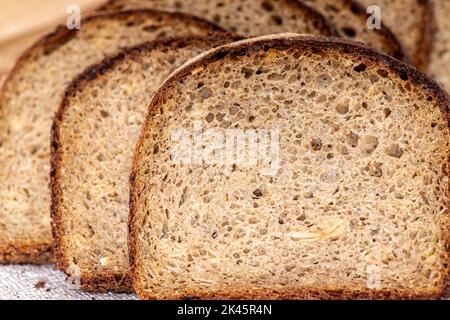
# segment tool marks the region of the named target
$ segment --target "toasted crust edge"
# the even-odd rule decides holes
[[[53,244],[49,243],[38,243],[32,244],[18,243],[13,244],[0,245],[0,265],[4,264],[29,264],[40,265],[52,263],[54,262],[53,251]]]
[[[292,8],[296,8],[301,11],[305,13],[305,15],[310,17],[317,28],[321,31],[322,35],[327,36],[338,36],[338,32],[334,25],[333,25],[319,12],[315,9],[298,0],[281,0],[285,2],[284,3]],[[97,10],[109,10],[114,9],[114,10],[123,8],[123,6],[117,5],[118,0],[110,0],[102,6]]]
[[[109,57],[102,61],[88,68],[82,73],[75,78],[66,90],[63,100],[56,115],[52,126],[51,147],[51,168],[50,175],[52,230],[54,238],[55,252],[56,261],[59,268],[69,276],[71,276],[68,259],[64,245],[64,225],[62,221],[61,205],[62,205],[63,192],[60,179],[62,165],[63,153],[60,133],[60,129],[64,119],[64,115],[70,107],[72,97],[80,93],[89,83],[106,75],[119,64],[128,60],[132,60],[142,53],[167,48],[182,48],[200,43],[210,43],[212,48],[212,46],[232,42],[243,38],[230,33],[223,33],[209,36],[194,36],[156,40],[122,50],[121,52],[114,56]],[[111,290],[118,292],[132,292],[131,278],[130,274],[113,273],[104,272],[100,274],[82,275],[81,280],[84,290],[99,292]]]
[[[185,295],[173,294],[169,293],[164,295],[157,295],[142,291],[140,288],[135,290],[139,297],[145,300],[436,300],[442,298],[442,290],[424,290],[419,293],[410,292],[406,292],[398,290],[357,290],[353,291],[347,290],[329,289],[319,290],[321,289],[301,290],[287,290],[279,291],[267,289],[256,289],[228,291],[219,291],[207,294],[200,292],[190,291]]]
[[[435,299],[444,298],[449,276],[449,267],[447,262],[447,274],[441,287],[417,292],[410,290],[359,290],[355,291],[343,290],[305,290],[278,292],[268,290],[263,292],[260,290],[224,291],[207,294],[200,292],[193,292],[192,297],[186,297],[169,293],[163,296],[148,293],[141,288],[138,282],[139,271],[136,259],[136,249],[137,230],[135,225],[137,193],[136,182],[139,152],[144,143],[144,134],[148,128],[152,113],[156,106],[164,101],[172,88],[198,68],[206,67],[210,63],[219,61],[230,55],[245,55],[246,53],[272,49],[282,50],[290,48],[299,48],[327,54],[334,50],[339,50],[352,58],[377,64],[381,67],[386,68],[399,76],[399,81],[406,77],[411,83],[425,91],[439,107],[450,128],[450,95],[442,89],[438,83],[413,67],[365,45],[340,38],[330,38],[302,35],[283,34],[283,35],[262,37],[250,40],[246,40],[213,49],[192,60],[174,72],[159,89],[148,108],[149,112],[141,131],[141,135],[137,143],[133,157],[132,169],[130,177],[129,252],[131,274],[135,290],[142,299],[152,300],[157,299],[187,299],[191,298],[204,299],[222,298],[227,299],[365,299]],[[446,236],[446,245],[447,257],[450,253],[450,229]],[[448,167],[450,167],[450,153],[448,159]],[[450,181],[447,194],[450,194]]]
[[[430,61],[432,49],[433,49],[434,35],[437,28],[435,17],[434,7],[434,3],[430,0],[422,0],[417,2],[423,7],[423,14],[421,18],[422,20],[421,24],[423,27],[421,30],[421,37],[420,37],[416,53],[414,57],[412,57],[412,62],[415,67],[421,71],[426,72],[428,68]]]
[[[76,36],[79,30],[70,30],[66,27],[61,25],[57,27],[54,31],[44,36],[25,51],[19,58],[4,80],[0,92],[0,113],[2,107],[4,95],[8,88],[9,84],[18,70],[30,60],[41,54],[47,54],[68,42]],[[187,14],[150,9],[131,9],[122,11],[111,11],[93,14],[85,18],[80,22],[83,24],[104,20],[115,19],[129,19],[137,17],[143,18],[163,16],[169,19],[183,18],[191,20],[193,24],[196,24],[206,29],[210,29],[212,33],[224,33],[225,31],[214,23]],[[24,245],[19,242],[11,242],[9,243],[0,243],[0,263],[27,263],[44,264],[53,261],[50,257],[49,248],[54,245],[47,243],[37,243]]]

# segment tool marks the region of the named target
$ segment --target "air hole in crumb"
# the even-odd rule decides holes
[[[202,101],[209,99],[213,94],[213,92],[210,88],[204,87],[200,89],[200,97]]]
[[[267,1],[263,1],[262,4],[263,9],[269,12],[273,11],[274,9],[273,4],[271,2]]]
[[[350,132],[347,136],[347,140],[348,144],[354,148],[358,146],[359,138],[359,136],[353,132]]]
[[[214,115],[213,113],[209,113],[206,118],[206,120],[209,124],[210,123],[214,121]]]
[[[215,14],[213,17],[213,21],[216,23],[220,23],[221,19],[221,16],[219,14]]]
[[[241,71],[245,78],[247,79],[251,77],[253,75],[254,71],[251,69],[243,67]]]
[[[385,149],[386,154],[392,157],[397,158],[401,158],[401,155],[402,157],[404,151],[400,148],[398,144],[393,144],[391,145]]]
[[[143,31],[152,33],[157,31],[160,27],[161,26],[153,25],[149,25],[142,28]]]
[[[312,150],[316,151],[320,151],[322,148],[322,144],[323,146],[321,139],[317,138],[316,138],[311,141],[311,146]]]
[[[276,15],[273,15],[272,18],[273,22],[277,25],[281,25],[283,24],[283,20],[280,16]]]
[[[350,37],[351,38],[355,37],[356,36],[356,32],[353,28],[347,27],[343,28],[342,29],[342,30],[346,36]]]
[[[260,190],[262,189],[257,188],[259,189],[255,189],[253,192],[254,197],[253,197],[254,199],[258,199],[262,197],[263,195],[262,191]]]
[[[360,11],[357,5],[353,4],[352,3],[351,8],[350,6],[352,12],[356,14],[358,14]]]
[[[378,75],[379,75],[384,78],[387,78],[388,76],[388,71],[387,71],[383,69],[378,69],[380,70],[377,70]]]
[[[354,70],[357,72],[364,72],[367,68],[367,66],[363,63],[360,64],[354,67]]]
[[[405,81],[409,80],[408,79],[408,73],[405,71],[401,71],[400,74],[400,78]]]
[[[336,111],[340,114],[347,114],[349,111],[349,105],[347,103],[343,103],[336,106]]]

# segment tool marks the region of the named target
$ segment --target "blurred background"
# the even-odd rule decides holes
[[[57,24],[64,23],[69,15],[66,9],[71,5],[78,5],[82,9],[82,13],[93,9],[106,2],[105,0],[0,0],[0,80],[13,65],[18,56],[28,47],[40,38],[39,37],[53,30]]]

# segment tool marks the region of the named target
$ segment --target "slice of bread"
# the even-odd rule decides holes
[[[243,41],[211,50],[176,71],[163,85],[153,99],[135,151],[131,178],[129,247],[133,281],[137,294],[145,299],[226,298],[234,299],[315,298],[436,298],[442,294],[447,277],[449,227],[448,202],[449,117],[450,98],[435,82],[408,65],[370,48],[344,40],[287,34]]]
[[[376,5],[380,7],[382,20],[392,31],[402,43],[404,51],[407,56],[409,61],[418,69],[426,71],[428,66],[432,44],[434,19],[433,8],[431,0],[359,0],[366,8],[371,5]]]
[[[437,31],[435,35],[429,70],[432,76],[436,79],[445,87],[448,92],[450,92],[450,2],[446,0],[434,0]]]
[[[293,32],[328,36],[333,35],[337,35],[337,32],[320,13],[313,9],[296,0],[223,0],[219,1],[203,0],[111,0],[101,9],[105,10],[114,9],[141,8],[153,8],[163,10],[179,11],[189,13],[213,21],[227,30],[235,32],[244,36],[253,36],[286,32]]]
[[[65,98],[55,119],[53,127],[52,160],[52,209],[57,259],[59,267],[72,277],[74,269],[81,273],[81,284],[84,289],[92,291],[111,290],[115,291],[132,290],[129,271],[127,239],[129,180],[133,150],[152,95],[172,71],[196,55],[215,46],[234,41],[232,37],[216,36],[209,38],[186,38],[178,40],[163,40],[149,43],[127,50],[88,69],[74,81],[66,91]]]
[[[48,188],[50,164],[50,130],[54,114],[58,109],[66,87],[74,77],[90,65],[102,60],[106,55],[116,53],[119,49],[170,35],[204,34],[222,30],[212,23],[187,15],[149,10],[134,10],[136,11],[112,12],[89,17],[82,21],[81,30],[69,30],[65,27],[61,27],[37,43],[22,56],[4,84],[0,100],[0,191],[0,263],[43,263],[51,260],[52,237],[50,223],[50,192]]]

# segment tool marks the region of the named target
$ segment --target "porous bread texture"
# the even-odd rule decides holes
[[[205,34],[222,29],[210,23],[187,15],[160,12],[153,10],[138,10],[116,13],[108,13],[90,17],[84,20],[80,31],[70,30],[60,26],[54,33],[41,40],[22,56],[4,84],[0,100],[0,191],[0,263],[43,263],[51,260],[52,235],[50,224],[50,192],[48,188],[50,164],[50,130],[53,117],[59,106],[65,89],[73,77],[90,65],[103,59],[106,55],[115,53],[122,48],[169,35]]]
[[[374,50],[342,40],[287,35],[250,40],[212,50],[179,70],[163,85],[153,99],[135,151],[131,179],[129,248],[134,286],[140,297],[146,299],[226,298],[234,299],[313,298],[433,298],[441,296],[448,273],[448,212],[449,98],[436,83],[414,69]],[[193,124],[200,121],[204,132],[213,128],[224,133],[224,129],[258,130],[275,128],[280,131],[280,168],[274,176],[262,175],[262,165],[228,164],[178,164],[172,161],[175,144],[172,133],[177,129],[185,129],[193,137]]]
[[[445,0],[434,0],[436,21],[437,29],[435,36],[431,58],[429,73],[443,85],[448,92],[450,92],[450,2]]]
[[[219,1],[213,0],[185,0],[181,1],[177,0],[110,0],[102,9],[117,9],[143,7],[160,9],[165,10],[173,10],[190,13],[203,18],[213,21],[227,30],[236,32],[245,36],[254,36],[279,33],[284,32],[291,32],[329,36],[337,34],[334,27],[329,24],[325,18],[316,11],[306,6],[301,2],[294,0],[223,0]]]
[[[366,8],[371,5],[376,5],[380,7],[381,11],[381,18],[401,42],[405,53],[408,57],[408,60],[417,68],[421,70],[426,70],[429,62],[429,57],[432,45],[433,13],[431,0],[359,0]]]
[[[338,30],[342,37],[363,42],[388,54],[399,59],[405,59],[403,51],[400,43],[389,28],[383,22],[380,30],[376,29],[370,30],[367,26],[367,21],[369,17],[366,12],[365,8],[361,6],[358,2],[351,0],[301,0],[305,3],[316,9],[326,17]]]
[[[109,290],[132,289],[129,272],[127,238],[129,202],[129,180],[133,150],[153,94],[172,71],[194,56],[217,45],[232,41],[233,37],[218,36],[209,38],[197,38],[193,37],[176,40],[151,42],[128,50],[91,68],[78,78],[66,92],[66,96],[53,125],[52,178],[54,218],[58,236],[56,242],[58,262],[70,275],[75,270],[80,270],[84,289],[93,290]],[[121,281],[111,281],[111,275],[117,275]],[[93,76],[89,76],[97,70],[102,70]]]

